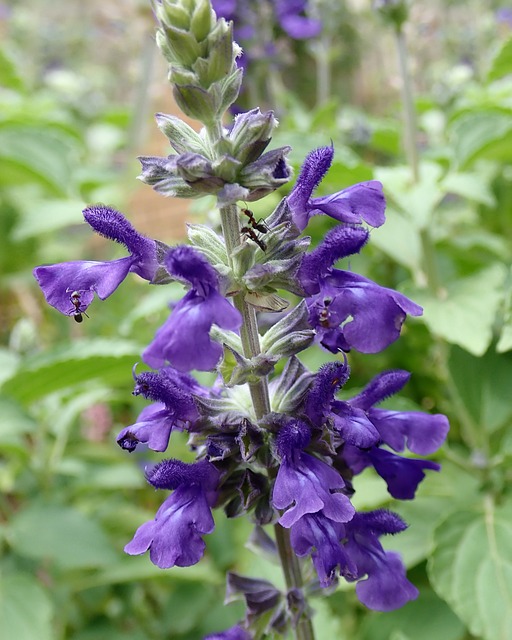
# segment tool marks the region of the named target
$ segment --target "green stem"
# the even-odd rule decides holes
[[[407,50],[404,32],[399,26],[395,31],[399,67],[402,80],[401,87],[404,116],[404,138],[406,157],[411,170],[414,184],[418,183],[420,179],[419,160],[417,145],[417,123],[412,84],[407,62]],[[420,232],[420,238],[422,249],[423,265],[429,289],[436,295],[440,295],[442,288],[438,270],[435,249],[429,228],[425,227]]]
[[[286,583],[288,589],[301,589],[303,584],[299,561],[291,546],[289,531],[276,524],[275,529],[276,541]],[[261,352],[256,314],[254,308],[246,303],[243,293],[234,296],[234,304],[241,314],[243,321],[240,333],[245,358],[252,358]],[[233,252],[241,242],[240,223],[236,205],[231,205],[220,208],[222,227],[228,256],[230,263]],[[268,383],[266,377],[262,377],[256,382],[248,384],[257,420],[269,413],[271,408],[269,398]],[[297,640],[314,640],[314,634],[311,621],[306,613],[301,619],[295,630]]]
[[[399,67],[402,79],[401,86],[405,125],[404,129],[404,140],[406,155],[413,174],[413,180],[416,184],[419,180],[419,163],[417,147],[417,130],[416,115],[414,103],[412,85],[407,63],[407,51],[404,33],[400,26],[395,32],[398,56]]]

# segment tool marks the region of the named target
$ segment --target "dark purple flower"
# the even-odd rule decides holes
[[[153,368],[159,368],[168,362],[179,371],[202,370],[213,370],[222,355],[222,346],[210,339],[209,332],[214,323],[224,329],[237,330],[242,322],[240,314],[227,299],[218,292],[219,285],[217,273],[204,257],[190,246],[179,246],[169,250],[165,258],[165,263],[170,274],[179,279],[187,281],[192,288],[174,308],[169,318],[157,332],[154,339],[143,353],[143,360]]]
[[[214,633],[209,635],[204,638],[204,640],[252,640],[252,636],[241,627],[238,625],[234,626],[221,632]]]
[[[340,434],[345,442],[352,444],[358,447],[367,448],[380,442],[379,433],[367,416],[365,411],[357,407],[352,407],[349,403],[335,399],[335,395],[342,387],[349,378],[349,368],[346,363],[332,362],[324,365],[320,368],[307,395],[304,408],[305,414],[316,428],[320,428],[323,424],[328,422],[331,428]]]
[[[345,483],[337,471],[324,462],[302,451],[309,441],[309,428],[303,423],[295,420],[282,427],[277,438],[277,448],[281,461],[273,489],[272,504],[278,509],[286,511],[278,521],[284,527],[289,528],[306,514],[321,512],[326,517],[337,522],[346,522],[352,518],[355,511],[348,497],[339,491],[345,487]]]
[[[105,262],[91,261],[76,261],[38,267],[34,269],[34,275],[48,303],[65,315],[74,315],[86,312],[96,293],[101,300],[111,295],[131,271],[146,280],[152,282],[159,267],[157,256],[157,242],[138,233],[121,213],[110,207],[98,205],[84,209],[83,214],[86,221],[99,234],[124,245],[131,254],[127,257]]]
[[[401,607],[409,601],[416,599],[419,593],[415,586],[407,580],[405,569],[398,553],[384,551],[379,541],[380,535],[393,534],[403,531],[407,526],[398,515],[384,510],[377,510],[372,512],[356,514],[350,523],[345,524],[347,541],[344,545],[345,551],[357,567],[357,573],[354,577],[346,576],[349,581],[358,580],[356,591],[359,600],[369,608],[378,611],[390,611]]]
[[[356,575],[356,566],[339,541],[345,536],[345,524],[331,520],[321,514],[306,514],[291,527],[290,538],[293,549],[297,556],[301,557],[311,554],[313,563],[317,572],[321,587],[331,586],[336,578],[337,569],[344,576]]]
[[[339,221],[351,224],[360,224],[364,221],[373,227],[379,227],[385,222],[384,210],[386,205],[381,183],[377,181],[369,181],[354,185],[329,196],[311,198],[312,194],[330,167],[334,153],[333,147],[321,147],[311,152],[304,162],[295,186],[287,199],[295,225],[302,231],[306,228],[309,220],[313,215],[325,214]]]
[[[123,429],[117,437],[117,442],[122,448],[132,452],[139,443],[147,443],[150,448],[156,451],[165,451],[168,445],[170,434],[173,429],[182,430],[188,428],[195,423],[199,416],[197,408],[191,394],[204,395],[204,390],[192,377],[174,370],[169,367],[165,367],[159,372],[144,372],[135,377],[136,384],[133,394],[143,396],[156,402],[143,410],[138,417],[136,423]]]
[[[444,442],[449,430],[449,423],[447,417],[441,414],[428,414],[417,411],[409,411],[405,412],[374,408],[374,405],[397,393],[406,383],[411,376],[408,372],[401,370],[390,370],[377,375],[359,394],[347,401],[351,408],[366,412],[368,418],[377,430],[382,442],[398,452],[404,451],[405,446],[414,453],[421,455],[428,455],[434,453]]]
[[[205,544],[201,536],[212,532],[214,528],[214,521],[210,510],[216,500],[216,489],[219,477],[219,473],[211,463],[204,461],[188,464],[175,460],[164,460],[146,474],[149,482],[158,489],[174,489],[173,493],[166,499],[157,512],[154,520],[145,523],[139,527],[132,540],[125,547],[125,552],[131,555],[140,555],[149,549],[151,561],[161,568],[169,568],[175,566],[191,566],[200,560],[204,552]]]
[[[378,474],[383,478],[387,485],[388,491],[392,497],[402,500],[413,500],[419,484],[424,478],[426,469],[437,471],[441,468],[439,464],[428,460],[407,458],[395,454],[379,447],[375,446],[365,450],[346,444],[343,450],[343,459],[350,468],[354,475],[359,474],[364,468],[372,466]]]
[[[347,351],[353,348],[363,353],[376,353],[384,349],[398,338],[407,314],[417,317],[423,313],[422,308],[402,294],[395,291],[378,285],[363,276],[345,271],[332,269],[325,278],[319,294],[307,299],[310,315],[310,322],[317,332],[318,339],[324,347],[334,353],[341,350]]]

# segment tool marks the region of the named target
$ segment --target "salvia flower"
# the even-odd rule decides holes
[[[211,634],[205,637],[204,640],[252,640],[252,636],[239,625],[235,625],[235,626],[223,631]]]
[[[288,529],[306,514],[321,512],[325,517],[338,522],[346,522],[352,518],[355,511],[348,497],[339,492],[345,487],[345,483],[337,471],[321,460],[302,451],[309,442],[309,428],[305,424],[296,420],[290,422],[280,430],[277,440],[277,448],[281,458],[281,462],[274,486],[272,501],[276,508],[285,511],[278,522]]]
[[[298,278],[306,293],[310,324],[315,328],[318,342],[331,352],[348,351],[353,348],[363,353],[376,353],[384,349],[398,338],[404,321],[407,315],[418,316],[422,314],[422,308],[397,291],[383,287],[358,274],[333,268],[332,265],[338,260],[360,251],[369,237],[366,230],[355,227],[336,227],[328,233],[318,248],[304,256],[298,272]]]
[[[120,446],[130,452],[134,451],[139,443],[145,443],[154,451],[166,451],[172,430],[183,430],[192,426],[199,417],[199,413],[191,395],[193,393],[201,395],[205,392],[194,379],[169,367],[163,367],[159,373],[149,372],[142,373],[135,377],[136,386],[133,394],[156,400],[155,403],[144,408],[133,425],[124,428],[117,437],[117,441]]]
[[[34,275],[48,303],[65,315],[73,315],[86,312],[96,293],[100,299],[108,298],[131,271],[152,283],[160,267],[158,260],[159,247],[157,242],[138,233],[121,213],[110,207],[102,205],[96,205],[84,209],[83,214],[86,221],[97,233],[124,245],[130,253],[129,256],[111,261],[74,261],[34,268]]]
[[[174,459],[162,461],[145,474],[149,483],[158,489],[170,489],[174,492],[166,499],[157,512],[154,520],[145,523],[138,528],[132,540],[125,547],[125,552],[131,555],[139,555],[149,550],[151,561],[160,568],[169,568],[175,566],[191,566],[200,560],[204,552],[205,544],[201,536],[213,532],[214,524],[211,509],[215,501],[219,474],[213,465],[205,460],[189,464]]]
[[[382,184],[377,181],[369,181],[357,184],[329,196],[312,198],[312,194],[330,167],[334,153],[333,146],[325,146],[312,151],[306,158],[303,164],[296,184],[287,199],[295,225],[302,231],[306,228],[310,218],[315,215],[324,214],[344,223],[359,224],[365,222],[373,227],[379,227],[384,223],[385,217],[384,213],[386,204],[382,189]]]
[[[171,275],[190,284],[191,288],[181,301],[177,303],[168,319],[157,332],[154,339],[143,353],[143,359],[150,367],[159,368],[169,363],[178,371],[202,370],[213,370],[222,355],[222,346],[210,339],[209,332],[213,324],[225,329],[236,331],[242,323],[240,314],[227,299],[219,293],[219,279],[215,270],[201,254],[189,246],[179,246],[169,250],[165,258],[165,265]]]
[[[347,541],[344,546],[357,568],[357,573],[352,579],[349,575],[345,576],[349,581],[357,579],[356,592],[361,602],[371,609],[381,611],[389,611],[399,608],[408,602],[417,598],[419,592],[406,578],[404,566],[398,553],[383,550],[379,540],[380,535],[394,534],[403,531],[407,526],[398,515],[384,510],[377,510],[371,512],[359,513],[345,526]]]

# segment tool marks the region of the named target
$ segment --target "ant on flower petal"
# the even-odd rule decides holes
[[[81,300],[81,295],[79,291],[73,291],[70,296],[70,302],[72,303],[73,307],[67,315],[73,315],[74,320],[78,323],[81,323],[83,320],[83,315],[89,317],[82,305]]]
[[[247,208],[241,208],[241,212],[247,217],[249,218],[249,223],[253,229],[261,232],[259,233],[266,233],[269,229],[265,222],[264,222],[262,218],[258,220],[256,220],[252,211]]]
[[[244,225],[241,229],[241,233],[245,236],[251,239],[262,251],[266,251],[267,247],[266,243],[256,234],[253,228]]]

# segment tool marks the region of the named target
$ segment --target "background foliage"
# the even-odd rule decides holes
[[[226,568],[281,581],[278,571],[246,549],[249,524],[218,517],[216,532],[207,538],[208,554],[200,564],[188,569],[157,570],[146,558],[125,557],[122,549],[138,525],[153,515],[162,498],[147,488],[140,469],[158,456],[148,451],[127,456],[115,444],[115,433],[133,421],[143,405],[131,396],[131,367],[163,318],[173,288],[155,290],[132,280],[106,302],[91,307],[91,318],[80,326],[46,306],[30,274],[35,264],[104,256],[111,249],[83,229],[80,212],[85,204],[102,200],[128,212],[158,239],[174,243],[188,213],[185,203],[157,202],[148,191],[136,192],[134,155],[164,143],[147,137],[152,112],[169,110],[168,97],[147,82],[153,64],[152,25],[146,3],[97,2],[59,5],[35,0],[0,5],[0,30],[7,36],[0,52],[0,484],[0,637],[22,640],[153,639],[193,640],[236,621],[242,610],[221,605]],[[357,508],[389,507],[401,513],[411,527],[390,544],[402,553],[421,597],[398,612],[379,614],[362,609],[348,586],[315,603],[317,637],[343,640],[512,638],[512,535],[511,464],[512,298],[510,268],[512,221],[512,27],[509,14],[496,2],[450,1],[415,5],[406,28],[415,89],[420,149],[419,177],[415,182],[404,158],[399,79],[392,30],[363,2],[342,3],[326,22],[330,28],[321,42],[287,42],[281,65],[272,67],[270,92],[249,64],[247,86],[277,110],[282,123],[273,145],[291,144],[296,168],[311,148],[334,141],[337,156],[321,190],[327,194],[361,180],[381,179],[388,199],[387,225],[372,232],[371,244],[357,259],[357,271],[405,292],[425,308],[424,319],[408,323],[402,338],[379,356],[351,355],[351,392],[383,368],[402,367],[414,373],[399,406],[447,413],[453,427],[441,456],[442,472],[426,478],[414,503],[395,505],[375,476],[363,474],[356,486]],[[313,348],[302,359],[314,369],[328,357]],[[316,241],[325,234],[330,221],[317,218],[310,225]],[[173,435],[175,455],[187,459],[186,442]],[[328,93],[317,91],[316,77],[328,70]],[[255,213],[265,216],[276,201],[265,199]],[[173,224],[160,215],[164,207],[174,216]],[[195,216],[209,216],[204,204]],[[154,73],[162,87],[165,75]]]

